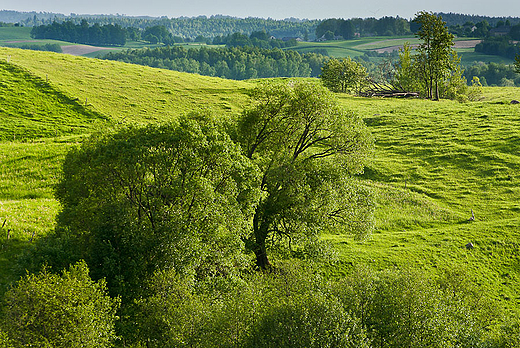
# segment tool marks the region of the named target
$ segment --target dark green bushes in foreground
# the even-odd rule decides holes
[[[106,293],[106,286],[104,281],[94,282],[89,278],[87,264],[81,262],[63,271],[61,276],[44,270],[38,274],[30,274],[23,278],[6,293],[1,326],[7,334],[0,334],[0,348],[3,340],[8,347],[8,334],[13,347],[23,347],[32,346],[57,348],[62,347],[108,347],[112,346],[116,337],[115,328],[116,312],[119,306],[119,299],[109,297]]]
[[[469,348],[480,347],[496,348],[517,347],[520,342],[519,320],[510,318],[505,321],[479,293],[480,289],[471,283],[464,272],[445,271],[436,281],[417,271],[390,271],[374,272],[365,268],[355,269],[350,276],[330,281],[322,277],[311,268],[298,266],[298,263],[278,263],[271,272],[244,274],[239,276],[198,278],[192,275],[180,275],[172,270],[158,272],[142,284],[148,294],[135,302],[129,312],[133,319],[119,319],[119,340],[114,341],[114,310],[119,302],[109,299],[104,293],[103,283],[95,283],[89,280],[85,263],[80,263],[59,276],[48,272],[27,276],[7,293],[0,336],[0,347],[19,347],[33,345],[44,347],[108,347],[112,341],[118,346],[135,347],[240,347],[248,348],[277,347],[396,347],[465,347]],[[505,325],[497,328],[497,320],[501,320]]]

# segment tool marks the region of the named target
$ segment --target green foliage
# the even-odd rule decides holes
[[[288,299],[280,299],[264,313],[258,323],[253,329],[251,335],[244,346],[253,348],[272,347],[312,347],[316,348],[327,347],[367,348],[370,346],[359,323],[346,312],[339,300],[323,294],[314,293],[300,294]]]
[[[74,24],[71,20],[61,23],[53,21],[52,24],[46,25],[34,26],[31,31],[31,37],[37,39],[52,39],[77,43],[99,45],[112,45],[125,46],[127,34],[126,30],[117,24],[109,24],[101,26],[97,23],[90,27],[87,21],[83,19],[80,24]]]
[[[5,333],[0,327],[0,348],[14,348],[11,341],[7,335],[6,331]]]
[[[156,270],[172,268],[181,273],[195,272],[202,277],[209,274],[232,272],[235,267],[240,265],[241,240],[248,232],[247,224],[256,194],[251,182],[256,178],[255,169],[224,132],[222,123],[206,115],[201,114],[183,118],[177,123],[158,126],[152,125],[142,128],[125,128],[116,133],[94,137],[67,155],[63,167],[63,176],[56,189],[56,195],[63,208],[58,217],[58,231],[62,234],[69,234],[78,239],[95,278],[106,277],[111,291],[133,299],[141,292],[139,284]]]
[[[194,281],[188,277],[180,275],[171,270],[156,273],[149,282],[151,296],[141,299],[137,303],[138,310],[139,338],[148,347],[210,347],[219,340],[210,336],[210,316],[214,314],[210,298],[196,294]]]
[[[68,270],[64,270],[61,275],[51,274],[45,268],[40,274],[30,274],[22,279],[6,293],[3,314],[2,326],[9,336],[14,347],[36,346],[41,347],[110,347],[115,339],[114,324],[117,318],[115,313],[119,305],[119,300],[110,298],[106,293],[105,281],[94,282],[89,278],[87,265],[83,262],[79,262]]]
[[[482,99],[483,97],[483,87],[481,83],[479,78],[476,76],[474,76],[471,82],[471,86],[469,87],[468,94],[468,99],[471,101],[478,101]]]
[[[415,17],[414,22],[420,25],[418,32],[415,34],[423,41],[417,49],[418,53],[414,58],[415,68],[425,96],[430,99],[440,99],[440,87],[448,78],[455,67],[454,63],[456,60],[453,56],[453,35],[449,33],[441,17],[436,16],[432,13],[421,11]]]
[[[100,26],[117,24],[123,28],[133,27],[142,30],[154,26],[163,26],[176,37],[190,40],[200,36],[207,38],[230,35],[237,32],[249,34],[258,31],[266,30],[276,37],[304,37],[305,32],[313,34],[320,20],[296,20],[288,19],[282,20],[258,18],[254,17],[242,18],[218,15],[208,17],[204,16],[171,18],[165,16],[159,17],[138,17],[107,15],[66,16],[62,14],[38,13],[34,12],[29,15],[17,13],[7,17],[18,19],[10,19],[16,22],[20,21],[23,25],[34,27],[44,24],[50,25],[55,21],[59,23],[71,21],[75,24],[79,24],[85,19],[91,26],[96,24]],[[0,11],[0,16],[5,12]]]
[[[147,41],[153,44],[160,43],[167,45],[172,45],[174,42],[173,36],[167,29],[164,25],[157,25],[146,28],[142,34],[142,38]]]
[[[272,37],[271,35],[264,30],[260,31],[256,31],[252,33],[248,36],[244,34],[240,33],[234,33],[230,35],[224,36],[216,36],[212,41],[213,44],[220,45],[224,44],[230,47],[240,47],[249,46],[262,48],[267,49],[272,48],[276,48],[293,47],[297,45],[297,42],[294,38],[286,41]]]
[[[364,37],[365,36],[375,36],[373,35],[383,36],[406,35],[411,33],[409,22],[405,19],[397,17],[386,17],[386,16],[379,19],[371,18],[367,18],[363,19],[359,18],[347,19],[338,19],[332,18],[321,21],[316,28],[316,38],[324,38],[328,40],[332,39],[336,36],[348,40],[353,39],[356,35]],[[328,32],[332,37],[330,38],[326,37]]]
[[[495,331],[493,324],[501,316],[482,295],[482,289],[468,278],[468,274],[456,269],[440,272],[439,278],[433,279],[419,271],[405,270],[374,271],[367,268],[355,269],[353,273],[340,279],[326,281],[310,268],[305,269],[292,261],[291,265],[280,263],[276,271],[256,273],[241,278],[213,279],[200,282],[190,278],[182,277],[170,271],[157,273],[150,282],[151,296],[139,300],[139,336],[136,341],[149,347],[238,347],[415,347],[508,347],[505,342],[515,342],[519,334],[514,331],[518,323],[513,320],[501,331]]]
[[[468,84],[471,84],[471,80],[474,76],[478,77],[483,86],[505,86],[502,84],[506,81],[513,81],[515,86],[520,86],[520,77],[515,71],[515,66],[513,65],[499,64],[491,62],[490,63],[484,64],[485,63],[474,64],[470,66],[465,68],[465,74],[468,79]]]
[[[246,155],[260,168],[262,197],[256,209],[253,221],[253,233],[249,238],[250,246],[255,253],[258,267],[265,268],[269,265],[267,249],[282,245],[291,252],[296,252],[310,242],[315,243],[320,232],[327,230],[352,233],[361,236],[368,234],[372,225],[372,208],[369,191],[350,177],[354,174],[360,173],[371,148],[372,140],[360,118],[341,109],[331,92],[316,83],[290,82],[281,84],[266,84],[253,91],[252,96],[256,103],[242,114],[238,122],[237,137]]]
[[[517,54],[520,54],[520,44],[511,41],[510,37],[506,36],[496,37],[490,36],[483,39],[481,43],[477,44],[475,47],[475,52],[479,52],[491,55],[496,55],[504,57],[511,59],[514,59]]]
[[[285,51],[278,48],[271,49],[247,46],[248,37],[242,34],[236,34],[233,42],[227,44],[235,47],[217,48],[209,47],[193,48],[187,49],[181,46],[165,47],[150,49],[129,50],[121,52],[109,53],[103,57],[104,59],[121,61],[166,69],[239,80],[255,78],[278,77],[304,77],[317,76],[326,58],[316,53],[307,53],[301,54],[294,51]],[[238,36],[242,36],[243,43]]]
[[[329,59],[322,68],[320,78],[324,86],[335,92],[345,93],[350,92],[360,93],[367,83],[367,79],[368,75],[364,66],[348,57],[340,60],[336,59]]]
[[[305,270],[281,264],[276,273],[258,273],[246,276],[241,279],[212,280],[204,282],[198,282],[177,275],[171,272],[162,272],[155,275],[151,283],[152,296],[139,301],[140,315],[140,341],[150,347],[163,347],[167,346],[184,347],[306,347],[368,347],[368,341],[357,319],[351,316],[339,301],[329,293],[327,283]]]
[[[517,55],[515,58],[515,64],[514,62],[515,70],[519,75],[520,73],[520,55]]]
[[[460,102],[468,101],[468,88],[465,77],[463,76],[464,72],[460,64],[460,59],[455,51],[453,51],[450,56],[451,62],[450,61],[451,70],[444,80],[444,82],[439,87],[439,94],[449,99],[456,100]]]
[[[365,268],[359,268],[350,276],[336,283],[334,292],[341,300],[344,306],[353,310],[353,315],[359,318],[374,347],[475,347],[487,340],[486,331],[491,320],[498,317],[477,294],[478,289],[465,279],[467,275],[451,272],[436,282],[418,271],[395,271],[374,272]]]
[[[403,46],[399,48],[399,58],[396,64],[396,74],[395,78],[399,87],[406,91],[414,91],[418,90],[418,85],[416,76],[413,65],[413,57],[411,53],[412,49],[410,43],[406,42]]]

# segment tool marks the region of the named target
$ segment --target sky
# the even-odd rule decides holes
[[[413,18],[418,11],[448,12],[492,16],[505,16],[520,17],[520,1],[512,0],[479,1],[471,0],[438,0],[425,2],[420,0],[293,0],[233,0],[225,1],[203,0],[76,0],[0,0],[0,10],[7,10],[63,13],[67,15],[71,13],[80,14],[122,14],[130,16],[138,16],[143,15],[177,17],[186,16],[190,17],[202,15],[210,16],[220,14],[244,18],[249,17],[255,17],[281,19],[292,17],[303,19],[308,19],[369,17],[398,16],[405,18]]]

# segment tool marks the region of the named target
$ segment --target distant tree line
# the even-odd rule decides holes
[[[62,53],[62,49],[60,45],[56,43],[50,43],[46,44],[33,44],[11,45],[6,45],[6,47],[12,47],[22,49],[38,51],[47,51],[51,52]]]
[[[320,22],[316,29],[316,36],[318,39],[323,38],[329,40],[334,38],[351,39],[357,36],[371,36],[376,35],[383,36],[406,35],[411,34],[410,27],[410,23],[405,19],[398,17],[383,17],[379,19],[372,18],[360,19],[362,18],[346,19],[328,19]]]
[[[85,20],[82,20],[80,24],[75,24],[71,21],[67,21],[62,23],[54,22],[48,25],[43,25],[35,27],[31,30],[31,37],[37,39],[51,39],[77,43],[97,45],[114,45],[121,46],[125,45],[127,37],[127,31],[118,24],[109,24],[101,26],[97,23],[92,26]]]
[[[35,24],[30,24],[35,22],[33,20],[40,21],[49,21],[47,24],[51,23],[53,19],[58,18],[64,19],[67,17],[62,14],[46,12],[34,12],[36,11],[28,12],[22,12],[10,10],[0,10],[0,21],[8,23],[20,23],[26,26],[31,26],[43,24],[42,22]]]
[[[15,25],[14,23],[10,23],[2,22],[0,20],[0,27],[14,27]]]
[[[472,15],[452,13],[445,13],[441,12],[436,14],[441,16],[443,20],[447,23],[448,27],[463,25],[468,22],[475,23],[483,22],[487,22],[490,27],[495,27],[501,22],[508,22],[514,25],[520,23],[520,17],[496,17],[477,15]]]
[[[248,35],[241,33],[235,33],[225,36],[217,36],[210,42],[215,45],[220,45],[224,44],[229,47],[239,47],[250,46],[268,49],[269,48],[278,48],[293,47],[297,45],[297,41],[296,38],[289,38],[284,40],[276,38],[264,30],[260,31],[256,31]]]
[[[515,30],[512,35],[500,36],[490,36],[483,39],[481,43],[477,44],[475,47],[475,52],[478,52],[491,55],[496,55],[504,57],[511,59],[515,59],[515,55],[520,54],[520,45],[517,40],[520,35],[520,25],[513,27],[514,28],[518,27],[518,35]]]
[[[320,74],[321,68],[328,58],[320,54],[312,53],[301,54],[295,51],[277,49],[264,49],[256,47],[237,47],[215,48],[204,47],[187,49],[181,46],[161,47],[153,49],[132,49],[117,53],[111,52],[106,55],[104,59],[114,60],[160,68],[199,74],[209,76],[214,76],[240,80],[255,78],[280,77],[316,77]]]
[[[501,64],[491,62],[487,64],[481,62],[465,68],[465,75],[469,84],[474,76],[478,77],[483,86],[499,86],[510,87],[515,86],[520,87],[520,71],[515,72],[515,68],[511,65]]]
[[[200,36],[211,39],[217,36],[226,36],[238,32],[246,34],[264,30],[277,38],[288,37],[299,37],[303,39],[307,34],[310,40],[314,40],[314,32],[320,20],[308,20],[290,19],[280,20],[256,18],[241,18],[219,15],[208,17],[204,16],[172,18],[164,17],[138,17],[116,16],[100,16],[96,15],[86,16],[50,17],[32,13],[27,19],[19,21],[24,25],[29,26],[49,25],[55,21],[59,23],[71,21],[75,24],[80,24],[84,19],[91,25],[96,24],[101,25],[118,25],[124,28],[134,27],[143,30],[149,27],[158,26],[164,26],[174,36],[184,39],[193,40]]]

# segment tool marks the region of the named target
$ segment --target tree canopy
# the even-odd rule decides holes
[[[354,61],[349,56],[348,58],[338,59],[329,59],[322,68],[320,77],[324,86],[335,92],[347,93],[348,92],[361,92],[362,87],[366,85],[368,75],[365,67],[359,63]]]
[[[222,123],[207,116],[193,115],[171,124],[123,129],[116,133],[94,137],[67,155],[63,167],[63,175],[55,194],[64,208],[58,217],[58,234],[73,235],[91,267],[94,278],[106,277],[112,293],[123,295],[123,300],[138,296],[142,290],[141,282],[160,269],[172,269],[181,274],[197,273],[201,276],[214,272],[227,272],[233,267],[240,267],[242,246],[241,238],[246,236],[255,192],[254,182],[256,173],[254,167],[224,131]]]
[[[261,176],[260,189],[262,193],[254,214],[251,234],[248,239],[249,246],[255,254],[257,266],[263,269],[269,267],[268,252],[281,247],[288,253],[309,252],[309,245],[316,244],[319,233],[325,231],[350,232],[362,237],[371,231],[372,224],[372,206],[369,191],[357,183],[351,176],[361,172],[372,145],[371,137],[362,120],[357,116],[342,110],[338,105],[331,92],[315,83],[292,82],[288,84],[268,84],[257,89],[252,93],[256,103],[244,112],[238,122],[237,137],[246,156],[258,166]]]
[[[454,36],[449,33],[445,23],[441,17],[425,11],[420,11],[413,20],[421,26],[416,34],[422,41],[417,49],[418,53],[415,57],[416,69],[418,72],[421,84],[426,92],[427,98],[439,100],[440,94],[439,89],[444,80],[448,78],[450,74],[455,67],[452,58],[455,52],[452,48]]]
[[[108,297],[105,281],[93,282],[89,276],[89,271],[85,262],[80,262],[65,270],[60,275],[51,273],[44,269],[40,274],[30,274],[23,278],[6,293],[2,327],[6,329],[13,347],[26,347],[31,346],[61,348],[78,347],[102,348],[111,347],[116,337],[115,330],[116,312],[119,306],[119,299]],[[0,334],[0,345],[2,340]]]
[[[97,23],[91,26],[90,26],[86,20],[82,20],[80,24],[74,24],[71,20],[61,23],[54,21],[48,25],[42,25],[33,27],[31,31],[31,37],[38,39],[52,39],[84,44],[105,45],[111,45],[124,46],[126,42],[127,36],[126,30],[119,25],[108,24],[101,26]]]

